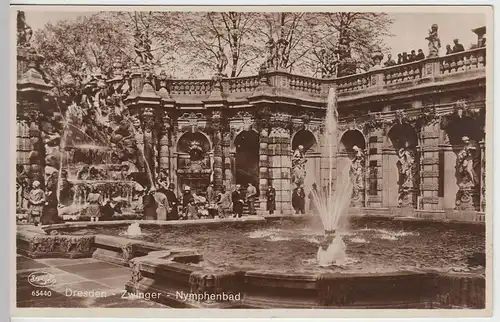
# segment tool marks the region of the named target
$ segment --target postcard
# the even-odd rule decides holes
[[[13,316],[186,317],[349,317],[460,317],[491,316],[492,280],[492,116],[492,7],[483,6],[361,6],[289,7],[263,6],[203,7],[35,6],[11,6],[12,56],[18,63],[12,66],[12,125],[16,169],[12,172],[12,251],[9,260],[12,266]]]

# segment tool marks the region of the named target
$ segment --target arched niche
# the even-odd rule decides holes
[[[312,132],[308,130],[298,130],[300,131],[296,132],[292,139],[292,150],[294,150],[295,151],[301,144],[304,148],[304,152],[305,154],[317,152],[318,150],[318,146],[316,138]]]
[[[244,188],[250,181],[254,186],[259,187],[259,134],[250,128],[249,130],[244,130],[237,134],[234,140],[235,156],[235,180],[237,184],[241,184]]]
[[[479,120],[468,115],[463,114],[459,113],[453,113],[447,120],[444,129],[449,140],[449,144],[453,146],[462,146],[464,143],[462,139],[465,136],[474,141],[478,142],[482,140],[484,136]]]
[[[364,135],[358,130],[346,130],[348,131],[344,132],[341,138],[340,143],[340,151],[338,152],[345,153],[352,153],[354,152],[353,147],[356,146],[363,150],[366,148],[366,143]]]
[[[419,156],[417,148],[419,144],[417,131],[410,125],[404,122],[393,125],[389,130],[387,135],[388,143],[386,154],[387,158],[384,165],[387,175],[385,179],[386,185],[384,189],[389,207],[416,208],[417,203],[419,176]]]
[[[179,182],[178,187],[182,190],[186,185],[190,186],[192,191],[199,192],[205,191],[210,181],[210,176],[212,172],[212,163],[210,157],[211,144],[206,135],[200,132],[187,132],[182,135],[177,142],[177,147],[178,157],[177,168]]]

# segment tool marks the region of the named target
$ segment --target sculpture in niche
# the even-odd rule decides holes
[[[457,171],[458,183],[461,188],[465,188],[474,187],[479,183],[479,178],[476,171],[478,165],[480,160],[479,156],[479,152],[477,144],[465,135],[462,139],[464,146],[457,156],[457,160],[456,167]]]
[[[305,167],[307,160],[305,157],[304,148],[302,145],[299,145],[297,149],[294,151],[292,159],[292,174],[293,172],[292,181],[297,185],[301,186],[304,182],[306,171]]]
[[[429,35],[424,39],[428,40],[428,44],[429,52],[428,57],[438,57],[439,55],[439,50],[441,46],[440,37],[439,39],[438,32],[438,25],[434,23],[429,31]]]
[[[358,146],[354,145],[353,148],[355,154],[351,162],[350,172],[350,176],[353,186],[353,193],[352,200],[358,200],[362,197],[361,194],[364,190],[364,169],[365,157],[363,151]]]
[[[398,202],[399,206],[404,206],[412,201],[408,199],[412,192],[415,186],[415,177],[416,167],[415,156],[414,151],[410,148],[408,143],[406,142],[404,148],[400,148],[397,153],[398,159],[397,165],[399,174],[399,179],[398,183],[399,187],[399,191]]]

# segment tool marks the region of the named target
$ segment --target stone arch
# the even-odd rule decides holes
[[[315,134],[311,131],[306,129],[301,129],[295,133],[292,137],[291,142],[292,151],[295,151],[299,145],[303,145],[305,154],[312,152],[319,152],[319,147],[318,143],[319,141]]]
[[[394,148],[396,150],[403,148],[408,144],[408,147],[413,148],[417,147],[419,144],[419,140],[417,131],[414,127],[407,123],[399,123],[393,125],[388,129],[386,139],[386,147],[390,148]]]
[[[244,188],[250,181],[255,187],[259,188],[259,164],[260,134],[254,129],[249,129],[238,132],[233,141],[235,156],[235,170],[234,177],[237,184],[241,184]]]
[[[351,129],[343,132],[340,139],[339,152],[346,152],[348,153],[353,152],[353,146],[357,146],[363,150],[366,148],[366,139],[362,132],[360,130],[356,129]]]
[[[244,132],[253,132],[260,136],[260,134],[257,129],[256,130],[253,126],[251,127],[246,127],[248,128],[243,127],[236,130],[233,135],[233,139],[231,142],[231,149],[235,151],[236,147],[235,143],[237,138]]]
[[[208,143],[208,150],[206,151],[211,151],[213,146],[212,142],[210,138],[205,132],[198,130],[194,132],[188,131],[187,131],[177,136],[176,141],[176,145],[178,152],[179,150],[179,144],[182,138],[186,135],[195,134],[199,134],[203,136],[204,138]]]
[[[479,120],[468,115],[461,115],[459,116],[456,112],[447,119],[445,128],[444,129],[449,141],[449,144],[453,146],[459,146],[463,145],[462,137],[466,136],[472,140],[477,142],[481,141],[484,137]]]

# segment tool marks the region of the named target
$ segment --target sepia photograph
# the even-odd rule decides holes
[[[15,265],[14,309],[76,309],[138,309],[138,313],[161,309],[331,309],[332,315],[347,310],[387,309],[411,318],[410,309],[434,312],[449,310],[485,316],[491,308],[491,234],[492,197],[488,172],[492,155],[491,94],[492,61],[487,62],[492,28],[492,7],[264,7],[131,7],[11,6],[12,47],[17,64],[12,77],[16,108],[12,113],[12,139],[15,143],[15,192],[11,264]]]

